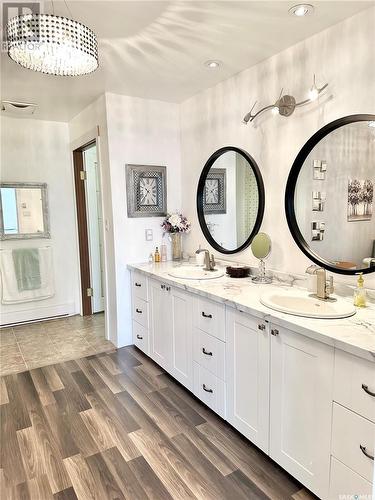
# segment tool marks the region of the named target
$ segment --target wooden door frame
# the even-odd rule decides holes
[[[79,250],[80,266],[81,288],[82,316],[92,315],[92,299],[87,292],[91,287],[90,261],[89,246],[87,218],[87,212],[85,188],[84,181],[81,177],[81,173],[84,169],[83,151],[90,145],[96,144],[96,139],[73,150],[73,163],[77,218],[78,234]]]

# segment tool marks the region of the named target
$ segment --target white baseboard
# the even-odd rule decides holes
[[[0,326],[4,326],[12,324],[33,321],[56,316],[60,316],[77,314],[75,303],[69,303],[65,304],[61,304],[52,306],[42,306],[34,307],[11,312],[1,312],[0,317]]]

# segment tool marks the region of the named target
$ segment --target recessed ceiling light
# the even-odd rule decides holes
[[[289,13],[297,17],[302,17],[307,16],[313,14],[314,10],[314,9],[313,5],[309,4],[297,4],[289,9]]]
[[[205,66],[211,69],[215,69],[219,67],[221,64],[221,62],[217,60],[209,60],[204,63]]]
[[[375,128],[375,121],[369,121],[368,124],[369,127],[374,128]]]

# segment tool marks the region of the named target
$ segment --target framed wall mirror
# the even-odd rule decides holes
[[[28,183],[0,183],[0,231],[2,240],[17,239],[50,238],[49,216],[48,209],[47,186],[45,183]]]
[[[260,171],[254,159],[245,151],[236,147],[228,146],[215,151],[209,158],[204,166],[199,180],[197,192],[197,209],[199,222],[204,235],[211,246],[221,253],[228,254],[239,252],[249,246],[253,238],[259,230],[264,215],[264,186]]]
[[[332,272],[350,275],[361,272],[370,273],[375,271],[375,216],[373,212],[374,202],[375,168],[375,114],[347,116],[328,124],[311,137],[303,147],[296,158],[291,169],[286,188],[285,205],[287,219],[290,231],[299,248],[314,262]]]

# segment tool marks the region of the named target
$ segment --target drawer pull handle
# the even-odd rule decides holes
[[[137,287],[141,287],[142,285],[139,283],[135,282],[135,286]]]
[[[375,393],[369,390],[368,386],[364,384],[362,384],[362,389],[368,394],[373,397],[375,397]]]
[[[207,388],[205,384],[202,385],[204,391],[210,393],[212,393],[215,392],[211,389]]]
[[[206,350],[203,346],[202,350],[203,354],[207,355],[208,356],[212,356],[213,354],[212,352],[206,351]]]
[[[163,291],[166,287],[166,285],[162,284],[160,286]]]
[[[141,310],[137,308],[136,307],[136,311],[138,314],[142,314],[142,310]]]
[[[360,448],[363,454],[367,457],[373,461],[374,461],[374,456],[368,453],[365,446],[361,445],[360,444]]]
[[[263,324],[258,324],[258,329],[262,331],[264,331],[266,328],[267,327]]]
[[[166,291],[170,291],[171,287],[170,289],[170,286],[166,286],[166,289],[165,287]]]
[[[143,338],[144,337],[138,334],[137,335],[137,339],[142,340]]]
[[[202,315],[203,317],[212,319],[212,314],[207,314],[203,311],[202,310]]]
[[[272,329],[271,332],[272,335],[275,336],[279,335],[279,330],[275,329]]]

